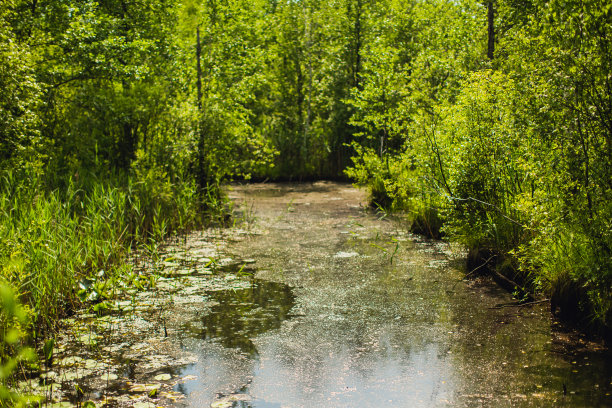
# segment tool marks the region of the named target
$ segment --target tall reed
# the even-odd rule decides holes
[[[120,279],[126,270],[123,264],[127,253],[140,245],[163,240],[169,234],[196,226],[201,222],[204,206],[193,182],[179,180],[174,181],[151,174],[122,177],[112,177],[105,181],[90,179],[81,182],[76,178],[67,180],[62,188],[48,190],[41,178],[34,176],[25,179],[7,171],[0,179],[0,282],[12,288],[30,318],[29,336],[34,339],[46,336],[60,317],[71,313],[80,301],[78,294],[78,284],[84,279],[101,276],[106,280]]]

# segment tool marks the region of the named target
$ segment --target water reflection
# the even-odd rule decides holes
[[[210,314],[200,320],[201,327],[191,332],[207,342],[199,348],[200,361],[185,373],[199,378],[183,388],[187,406],[205,406],[236,397],[226,406],[255,408],[292,407],[569,406],[610,406],[610,360],[605,356],[558,347],[545,305],[500,309],[495,305],[512,302],[509,294],[486,282],[468,284],[461,280],[464,274],[452,268],[453,260],[439,243],[426,241],[394,241],[396,237],[407,237],[396,223],[383,222],[334,199],[351,191],[338,189],[326,191],[305,191],[295,198],[313,204],[292,212],[286,209],[294,203],[294,192],[272,191],[265,207],[257,209],[263,232],[255,239],[234,244],[238,253],[249,253],[265,271],[259,270],[258,277],[281,280],[298,289],[259,280],[248,291],[210,292],[206,295],[218,302]],[[265,196],[265,188],[250,197]],[[347,217],[353,217],[352,225],[347,225]]]
[[[210,313],[203,316],[201,327],[190,327],[191,333],[201,339],[217,341],[225,347],[238,349],[248,355],[257,355],[257,349],[251,340],[258,335],[274,329],[278,329],[283,321],[290,317],[290,312],[295,303],[295,297],[290,287],[284,284],[262,280],[254,279],[251,286],[246,289],[220,290],[206,292],[206,296],[215,303]]]

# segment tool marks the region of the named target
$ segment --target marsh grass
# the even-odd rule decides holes
[[[97,306],[114,296],[116,290],[142,283],[126,261],[131,251],[156,252],[157,245],[170,234],[194,227],[212,218],[206,208],[207,198],[201,199],[194,183],[170,180],[151,174],[83,181],[68,179],[63,188],[47,189],[44,179],[34,176],[25,179],[7,171],[0,179],[0,282],[13,290],[27,317],[28,324],[24,329],[22,342],[39,344],[51,336],[59,318],[69,315],[85,301]],[[219,200],[215,199],[212,212],[220,209]],[[0,331],[7,331],[7,322],[2,320]]]

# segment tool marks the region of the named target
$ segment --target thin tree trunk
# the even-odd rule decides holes
[[[487,57],[492,60],[494,57],[495,39],[494,16],[494,7],[493,0],[491,0],[487,3],[488,13],[488,38]]]
[[[197,107],[201,115],[202,107],[202,80],[201,57],[201,51],[200,32],[199,25],[196,29],[196,35],[197,39],[196,48],[197,70]]]
[[[202,84],[201,49],[200,30],[199,25],[196,29],[196,60],[197,66],[197,105],[199,117],[198,119],[199,129],[198,152],[198,167],[197,172],[198,183],[203,190],[208,188],[209,183],[208,176],[206,169],[205,150],[205,135],[203,115],[202,94]]]
[[[296,72],[296,99],[297,115],[298,115],[296,123],[296,136],[303,135],[305,126],[304,115],[304,103],[305,99],[304,90],[304,75],[301,64],[303,56],[301,50],[297,49],[294,54],[295,61],[294,61]],[[302,146],[297,139],[296,142],[295,147],[299,162],[298,163],[298,167],[300,170],[304,170],[306,161],[305,153],[302,149]],[[301,174],[300,179],[301,181]]]
[[[577,124],[580,138],[580,142],[582,149],[584,157],[584,184],[586,195],[588,207],[589,219],[592,220],[593,218],[593,207],[591,194],[590,179],[590,161],[588,145],[588,138],[584,135],[580,119],[578,116]]]
[[[357,4],[355,24],[355,56],[354,79],[354,84],[357,89],[360,89],[361,52],[362,40],[361,26],[362,10],[362,4],[361,0],[357,0]]]
[[[312,35],[311,31],[312,17],[310,11],[306,12],[304,12],[306,21],[305,22],[305,37],[307,42],[307,46],[308,76],[309,74],[308,83],[308,90],[307,111],[306,120],[304,128],[303,145],[302,149],[304,154],[307,155],[309,144],[309,136],[311,121],[311,113],[313,75],[312,62]]]

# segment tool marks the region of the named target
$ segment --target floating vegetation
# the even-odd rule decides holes
[[[113,297],[98,301],[64,321],[64,330],[45,347],[44,374],[21,385],[22,390],[43,396],[48,406],[119,407],[203,406],[208,407],[295,406],[378,406],[382,395],[390,397],[382,405],[396,406],[443,405],[480,405],[553,405],[562,398],[573,406],[586,406],[599,398],[602,406],[609,405],[609,370],[605,359],[590,351],[583,354],[562,344],[579,344],[554,339],[545,305],[496,308],[511,297],[484,282],[462,283],[463,274],[454,269],[453,247],[428,240],[414,241],[390,222],[382,223],[365,213],[349,226],[328,215],[339,206],[312,199],[312,212],[305,219],[299,200],[290,226],[300,231],[287,230],[287,221],[276,219],[286,206],[272,206],[261,216],[264,236],[232,245],[232,250],[252,257],[243,259],[230,256],[226,246],[235,236],[212,231],[180,237],[158,251],[155,257],[134,257],[134,271],[143,287],[124,286]],[[349,228],[360,235],[342,233]]]
[[[355,257],[359,256],[359,253],[355,252],[348,252],[340,251],[333,255],[334,258],[348,258]]]
[[[234,394],[229,396],[223,397],[214,402],[209,406],[212,408],[230,408],[238,406],[249,406],[244,403],[251,401],[251,396],[244,394]]]
[[[186,396],[175,390],[177,386],[198,377],[180,375],[181,368],[191,365],[198,359],[195,355],[186,351],[170,338],[180,334],[179,329],[198,313],[208,316],[207,324],[200,325],[208,334],[200,338],[214,338],[212,322],[216,319],[233,319],[234,315],[221,316],[238,303],[227,300],[233,298],[252,302],[254,310],[260,306],[266,291],[282,292],[283,305],[272,302],[273,308],[280,310],[281,316],[274,317],[270,309],[262,308],[262,327],[249,326],[242,338],[266,328],[277,327],[291,307],[292,296],[285,285],[264,283],[252,280],[254,259],[237,260],[222,253],[229,235],[211,230],[180,237],[158,249],[157,260],[143,255],[135,255],[132,260],[139,282],[148,282],[147,286],[115,288],[115,297],[103,301],[93,294],[94,281],[82,282],[83,296],[90,298],[90,305],[62,323],[63,328],[47,351],[50,358],[39,378],[20,383],[18,387],[22,391],[39,395],[52,407],[86,407],[109,406],[152,407],[171,405]],[[230,304],[220,311],[221,301]],[[190,336],[199,337],[195,332],[188,332]]]

